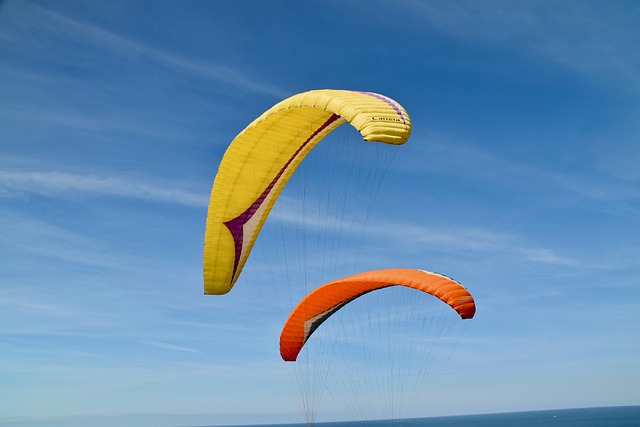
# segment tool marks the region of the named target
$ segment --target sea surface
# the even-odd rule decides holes
[[[626,406],[622,407],[613,407],[578,409],[569,409],[459,416],[438,417],[389,421],[385,420],[358,422],[338,422],[316,423],[313,427],[484,427],[537,427],[541,426],[568,427],[640,427],[640,406]],[[154,414],[125,416],[88,416],[9,418],[3,417],[0,413],[0,427],[216,427],[231,426],[223,422],[212,424],[217,416],[211,414],[175,415]],[[232,427],[307,427],[304,423],[235,425]]]
[[[536,427],[543,426],[566,427],[640,427],[640,406],[626,406],[624,407],[614,407],[552,410],[459,416],[439,417],[388,421],[388,420],[353,422],[316,423],[315,427],[380,427],[384,426],[397,427],[452,427],[456,426],[475,427]],[[261,427],[305,427],[305,424],[271,424],[259,426]],[[254,425],[249,427],[259,427]]]

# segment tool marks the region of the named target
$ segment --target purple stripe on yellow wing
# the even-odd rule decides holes
[[[358,93],[360,93],[368,95],[381,100],[391,106],[400,117],[403,123],[407,126],[407,122],[406,117],[401,108],[400,105],[391,99],[382,95],[371,92],[362,92],[362,91]]]
[[[324,130],[341,117],[333,113],[332,116],[319,128],[301,145],[260,195],[245,211],[235,218],[223,223],[230,231],[234,241],[235,251],[235,255],[233,273],[232,277],[235,277],[242,256],[244,237],[244,226],[254,215],[262,205],[278,182],[294,160],[302,150]]]

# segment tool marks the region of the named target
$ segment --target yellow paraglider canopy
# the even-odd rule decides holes
[[[233,140],[223,157],[212,188],[206,227],[203,268],[205,294],[224,294],[230,291],[240,274],[258,235],[274,203],[294,171],[309,152],[324,137],[346,121],[355,127],[366,141],[380,142],[397,145],[405,143],[411,132],[410,119],[403,107],[392,99],[375,93],[341,90],[314,90],[293,96],[278,103],[252,122]]]

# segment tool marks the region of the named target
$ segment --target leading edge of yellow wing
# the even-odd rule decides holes
[[[326,135],[346,121],[355,127],[367,141],[398,145],[406,142],[411,132],[411,123],[408,115],[400,104],[382,95],[372,93],[342,90],[314,90],[292,96],[278,103],[249,124],[231,143],[224,155],[213,185],[208,211],[203,262],[205,294],[224,294],[230,291],[243,268],[263,224],[280,193],[297,167],[307,154]]]
[[[342,117],[360,132],[364,140],[372,142],[380,142],[397,145],[404,144],[408,139],[411,133],[411,121],[405,109],[394,100],[383,95],[371,92],[323,89],[325,90],[313,90],[295,95],[277,104],[255,120],[249,127],[267,117],[284,109],[297,108],[311,108],[324,110],[338,115]]]

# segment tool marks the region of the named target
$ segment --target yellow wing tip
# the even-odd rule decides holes
[[[232,288],[234,284],[222,283],[218,282],[209,280],[205,277],[204,284],[204,295],[223,295],[228,293]]]
[[[204,295],[223,295],[228,293],[231,289],[232,288],[225,289],[219,290],[221,289],[213,289],[207,288],[205,285],[204,291]]]

